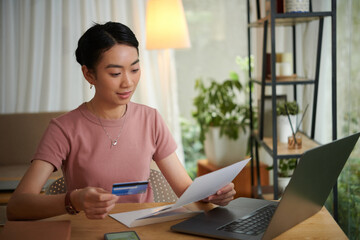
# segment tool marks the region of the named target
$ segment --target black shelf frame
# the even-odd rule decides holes
[[[331,0],[331,11],[317,12],[312,12],[312,5],[310,0],[310,12],[306,13],[276,13],[276,0],[271,0],[271,8],[270,15],[260,19],[259,0],[256,1],[257,21],[251,22],[250,17],[250,0],[247,1],[248,21],[248,55],[250,60],[251,50],[251,28],[263,28],[264,34],[263,38],[262,65],[262,74],[261,79],[254,79],[251,75],[251,71],[249,71],[249,84],[251,90],[253,84],[258,84],[261,86],[260,107],[259,132],[255,134],[253,120],[252,92],[250,91],[249,97],[250,109],[250,118],[251,140],[250,144],[252,161],[251,166],[254,171],[254,157],[256,162],[257,182],[257,196],[262,197],[259,164],[260,163],[258,149],[260,144],[273,157],[273,168],[274,174],[273,178],[274,186],[274,199],[279,199],[277,179],[278,171],[277,160],[284,158],[298,158],[303,154],[278,154],[278,147],[276,125],[276,86],[285,85],[293,86],[294,100],[297,101],[297,86],[309,84],[314,86],[311,126],[311,133],[309,138],[313,140],[315,136],[315,130],[319,83],[322,43],[323,35],[324,17],[331,17],[331,41],[332,51],[331,55],[332,63],[332,130],[333,140],[337,139],[337,128],[336,87],[336,0]],[[293,80],[288,80],[276,81],[275,58],[276,51],[275,46],[275,38],[276,26],[281,26],[292,27],[293,55],[293,66],[294,74],[296,74],[296,25],[307,22],[313,22],[318,20],[319,24],[317,47],[315,73],[314,79],[307,79],[298,77]],[[272,149],[263,141],[264,135],[264,105],[265,87],[271,87],[272,103],[272,120],[273,126],[272,143]],[[266,81],[266,60],[268,32],[270,26],[271,56],[271,81]],[[334,203],[334,219],[338,220],[337,211],[337,185],[333,187]],[[251,179],[252,186],[255,186],[254,181],[254,174],[252,170]],[[249,60],[249,70],[251,64]]]
[[[274,157],[273,153],[273,149],[264,141],[261,139],[260,138],[258,134],[253,134],[253,136],[258,143],[265,149],[267,153],[269,153],[271,157]],[[279,159],[290,158],[299,158],[303,155],[302,154],[298,154],[294,153],[295,154],[277,154],[277,158]],[[314,145],[316,144],[317,146],[322,144],[314,140],[313,141]],[[299,132],[303,135],[309,138],[311,138],[308,136],[304,133],[300,131]]]
[[[299,85],[314,84],[315,82],[315,80],[313,80],[302,78],[298,78],[295,80],[287,80],[281,81],[276,83],[276,85]],[[262,84],[262,80],[254,79],[249,80],[255,83],[260,85]],[[265,81],[264,85],[267,86],[271,86],[273,83],[270,81]]]

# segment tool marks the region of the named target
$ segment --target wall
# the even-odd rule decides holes
[[[213,78],[221,81],[227,78],[230,71],[239,71],[239,66],[235,65],[235,56],[247,56],[247,24],[246,1],[230,0],[199,0],[195,1],[191,0],[183,0],[184,8],[188,24],[190,37],[192,46],[190,49],[176,50],[175,55],[177,70],[178,90],[180,115],[191,120],[191,113],[193,109],[192,101],[195,96],[194,87],[195,79],[200,77],[207,78]]]

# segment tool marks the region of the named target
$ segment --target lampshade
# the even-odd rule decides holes
[[[149,0],[147,4],[146,17],[146,49],[156,49],[179,48],[186,48],[190,47],[190,42],[187,25],[184,12],[183,7],[181,0]]]

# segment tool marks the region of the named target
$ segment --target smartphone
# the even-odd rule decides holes
[[[135,231],[124,231],[122,232],[116,232],[108,233],[104,234],[104,239],[107,240],[140,240],[140,239]]]

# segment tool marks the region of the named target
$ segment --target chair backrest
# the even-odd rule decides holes
[[[150,172],[149,182],[153,190],[154,202],[176,202],[178,198],[177,197],[161,172],[157,170],[151,169]],[[54,195],[64,193],[66,193],[66,186],[65,182],[64,177],[61,177],[54,182],[46,189],[45,194],[48,195]]]
[[[66,186],[65,182],[64,177],[60,177],[55,181],[46,189],[45,194],[48,195],[54,195],[59,194],[66,193]]]
[[[154,202],[176,202],[178,198],[165,178],[160,171],[151,168],[150,173],[149,181],[153,190],[154,200]]]
[[[0,163],[0,167],[5,165],[29,164],[32,157],[35,152],[43,134],[48,126],[51,119],[60,116],[66,112],[41,112],[39,113],[22,113],[4,114],[0,114]],[[21,136],[21,151],[19,151],[19,136]]]

